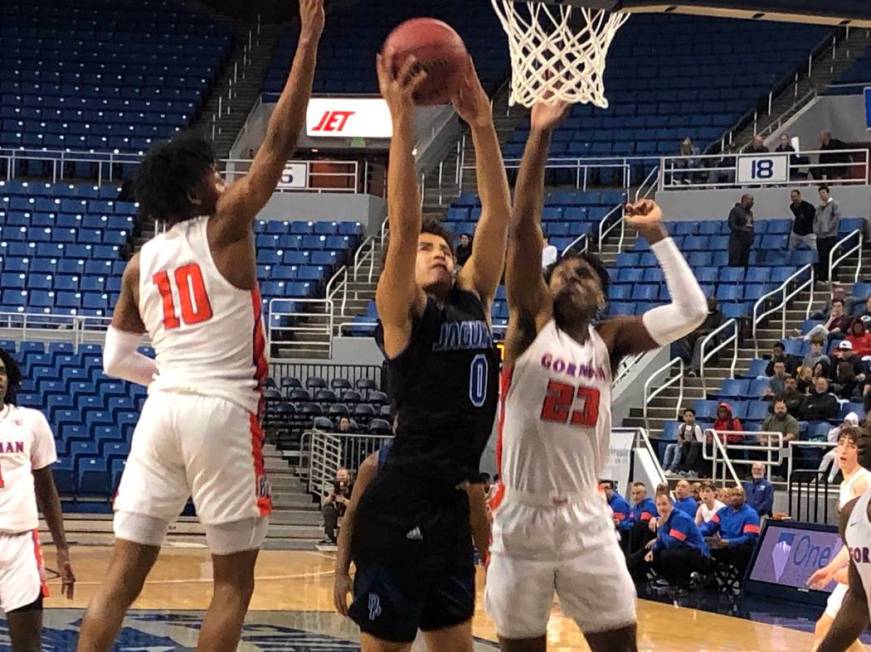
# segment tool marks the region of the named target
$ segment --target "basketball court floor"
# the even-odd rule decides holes
[[[354,625],[336,613],[332,605],[333,556],[329,553],[301,551],[262,551],[257,568],[257,584],[239,651],[269,650],[295,652],[341,652],[359,649]],[[814,626],[811,619],[779,618],[768,611],[735,607],[730,610],[743,617],[723,615],[686,606],[639,599],[639,649],[678,652],[786,650],[809,650],[812,638],[808,631]],[[115,649],[121,651],[158,652],[195,649],[197,632],[210,596],[211,566],[207,551],[202,546],[182,547],[165,547],[142,594],[127,618]],[[109,560],[110,548],[102,546],[75,547],[72,551],[77,580],[75,598],[71,602],[59,597],[59,580],[48,580],[53,596],[47,600],[43,650],[62,652],[74,650],[81,613],[100,583]],[[550,652],[574,652],[588,649],[573,622],[562,616],[557,605],[553,611],[548,634]],[[483,572],[479,572],[478,612],[475,617],[476,652],[496,649],[493,625],[482,609]],[[11,650],[5,621],[0,621],[0,651]],[[52,567],[53,551],[50,546],[45,549],[47,565]],[[414,651],[425,649],[419,644]]]

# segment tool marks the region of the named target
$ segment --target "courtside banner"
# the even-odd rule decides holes
[[[618,492],[625,495],[629,484],[631,468],[631,458],[635,435],[635,430],[612,430],[610,437],[609,454],[608,460],[600,476],[604,479],[612,480],[618,483]]]
[[[355,138],[388,139],[392,137],[392,121],[386,102],[380,98],[353,99],[349,98],[312,98],[308,105],[306,123],[306,135],[313,138]]]

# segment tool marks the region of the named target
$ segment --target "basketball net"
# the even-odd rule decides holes
[[[512,70],[510,105],[519,104],[528,108],[543,100],[551,102],[562,100],[568,103],[591,103],[601,108],[607,108],[609,104],[604,92],[604,74],[608,49],[618,30],[629,19],[629,14],[569,5],[550,5],[534,1],[490,0],[508,36]]]

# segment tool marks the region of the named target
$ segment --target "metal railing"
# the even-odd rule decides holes
[[[378,450],[387,441],[392,439],[393,435],[363,435],[343,433],[328,433],[316,429],[304,432],[304,441],[309,443],[310,449],[301,451],[304,458],[308,452],[309,465],[308,486],[309,492],[323,496],[325,491],[330,492],[338,469],[344,467],[354,471],[370,455]]]
[[[653,446],[646,428],[635,428],[636,434],[635,441],[633,445],[633,450],[642,447],[647,450],[651,460],[657,472],[657,485],[668,483],[664,470]]]
[[[77,351],[80,344],[101,341],[112,320],[112,316],[75,316],[50,313],[0,312],[0,330],[6,331],[4,336],[21,339],[38,339],[71,342]]]
[[[347,266],[343,266],[337,270],[329,280],[325,289],[325,298],[333,303],[333,308],[339,306],[339,315],[344,317],[348,296],[348,270]]]
[[[852,255],[858,252],[858,258],[854,275],[853,283],[858,282],[860,270],[862,265],[863,243],[864,235],[862,229],[856,229],[838,241],[833,247],[829,253],[829,279],[833,279],[836,269]],[[845,251],[835,260],[836,253],[854,237],[857,241],[856,245]]]
[[[786,337],[786,313],[787,305],[791,299],[806,289],[810,289],[810,297],[807,304],[805,318],[809,317],[814,297],[814,282],[815,274],[813,265],[809,264],[802,267],[789,277],[777,288],[759,298],[754,305],[752,316],[752,335],[756,356],[759,356],[759,343],[757,332],[763,320],[781,310],[781,338]],[[765,304],[770,300],[775,299],[779,294],[780,302],[764,311]],[[807,274],[807,279],[802,282],[801,278]]]
[[[242,52],[242,65],[240,66],[238,61],[234,62],[232,75],[229,76],[227,89],[218,96],[218,103],[217,112],[212,114],[211,123],[211,139],[213,140],[224,131],[219,121],[232,114],[232,103],[234,98],[238,97],[238,87],[240,79],[244,81],[247,77],[251,64],[251,52],[255,45],[259,45],[260,25],[260,18],[259,14],[256,28],[249,28]]]
[[[646,353],[641,353],[639,354],[625,356],[621,359],[614,377],[612,383],[614,387],[624,380],[632,369],[641,359]]]
[[[801,469],[793,471],[789,474],[787,487],[788,497],[788,513],[790,517],[798,521],[817,523],[829,523],[829,486],[828,473],[815,469]],[[806,496],[803,502],[803,488],[807,484]],[[820,505],[821,501],[823,516],[820,521]],[[813,516],[811,519],[811,503],[813,507]],[[794,500],[796,509],[793,508]]]
[[[787,468],[787,479],[789,479],[794,471],[793,467],[795,456],[794,454],[795,450],[800,448],[807,449],[821,449],[827,451],[836,448],[837,442],[821,441],[807,441],[793,440],[788,442],[789,450],[789,456]],[[837,461],[833,461],[833,464],[837,464]]]
[[[333,343],[334,311],[333,301],[329,299],[293,298],[274,298],[269,301],[269,317],[267,327],[267,348],[271,358],[281,358],[275,351],[280,348],[284,357],[289,353],[314,351],[331,356]],[[297,340],[298,335],[308,339]],[[281,323],[286,319],[288,324]]]
[[[285,170],[304,170],[304,177],[297,186],[296,179],[293,184],[280,181],[274,192],[328,192],[354,194],[359,194],[362,186],[360,182],[361,166],[358,161],[338,160],[316,161],[288,161],[285,166]],[[218,163],[218,168],[223,174],[226,180],[231,183],[244,176],[249,172],[253,159],[240,159],[221,159]],[[312,163],[316,163],[340,170],[333,172],[320,171],[314,167]],[[330,184],[331,180],[338,180],[343,182],[338,184]]]
[[[700,363],[699,374],[701,378],[703,387],[703,391],[707,394],[707,381],[705,371],[705,365],[707,361],[712,359],[722,350],[731,344],[733,348],[729,377],[733,377],[736,368],[739,343],[740,327],[738,321],[734,319],[730,319],[702,339],[700,347],[699,361]],[[731,335],[727,335],[724,339],[720,339],[721,335],[725,333],[730,327],[733,331]],[[710,345],[714,345],[712,349],[708,350]]]
[[[617,249],[618,253],[622,250],[625,238],[625,215],[623,211],[623,205],[621,204],[616,206],[607,214],[603,218],[599,223],[598,234],[598,245],[601,249],[605,239],[612,231],[619,227],[620,233]],[[616,219],[609,220],[612,216],[619,212],[620,217]]]
[[[744,436],[748,434],[743,432],[719,431],[709,428],[704,431],[702,451],[703,459],[711,462],[712,474],[712,479],[719,480],[721,486],[725,486],[730,477],[733,484],[740,486],[740,479],[727,452],[727,442],[721,439],[720,435],[739,435]],[[730,445],[730,447],[744,447],[741,445]],[[711,452],[707,451],[710,444]],[[722,479],[718,474],[719,469]]]
[[[51,165],[51,182],[56,183],[67,178],[67,165],[81,163],[88,164],[96,166],[97,178],[97,184],[101,185],[104,181],[108,182],[117,178],[116,167],[129,165],[134,166],[138,165],[143,157],[143,153],[121,153],[112,151],[100,152],[78,151],[68,151],[60,149],[40,148],[41,149],[0,147],[0,162],[5,163],[6,171],[5,177],[7,181],[16,178],[18,162],[35,161]]]
[[[660,166],[656,165],[639,185],[636,191],[634,198],[636,202],[641,199],[645,199],[651,196],[657,188],[658,183]]]
[[[652,373],[644,383],[643,392],[643,417],[646,427],[650,428],[648,413],[648,407],[652,401],[668,388],[678,384],[679,390],[679,395],[678,400],[675,405],[675,414],[674,418],[677,419],[683,402],[684,394],[684,370],[685,364],[682,358],[676,357]],[[675,365],[677,365],[677,374],[668,378],[661,385],[651,392],[650,388],[655,379],[664,373],[670,372]]]
[[[368,264],[368,271],[366,275],[367,282],[372,282],[375,269],[375,244],[376,240],[374,236],[368,236],[360,246],[355,254],[353,265],[353,277],[354,281],[358,281],[360,277],[360,272],[363,267]]]
[[[561,253],[561,256],[565,256],[571,252],[583,253],[589,251],[591,247],[591,237],[590,233],[586,233],[579,236],[565,247]],[[607,225],[612,216],[619,210],[622,210],[624,204],[618,204],[607,213],[600,221],[598,227],[599,240],[597,242],[598,250],[601,251],[603,234],[607,235],[613,229]],[[621,231],[621,239],[620,243],[622,247],[623,231]]]
[[[600,172],[616,170],[620,176],[619,186],[627,190],[632,185],[632,165],[641,163],[654,164],[658,158],[652,157],[551,157],[546,161],[545,169],[550,172],[561,170],[574,171],[574,184],[576,189],[585,191],[589,188],[591,172],[596,171]],[[519,170],[522,158],[508,158],[504,160],[505,170]],[[464,166],[463,171],[474,169],[474,166]]]

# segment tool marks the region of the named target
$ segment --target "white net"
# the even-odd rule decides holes
[[[537,102],[543,100],[554,101],[563,100],[569,103],[591,103],[601,108],[608,108],[608,102],[604,90],[604,74],[608,49],[618,30],[629,19],[629,14],[569,5],[550,5],[537,1],[490,0],[508,36],[512,70],[510,105],[518,104],[530,108]]]

